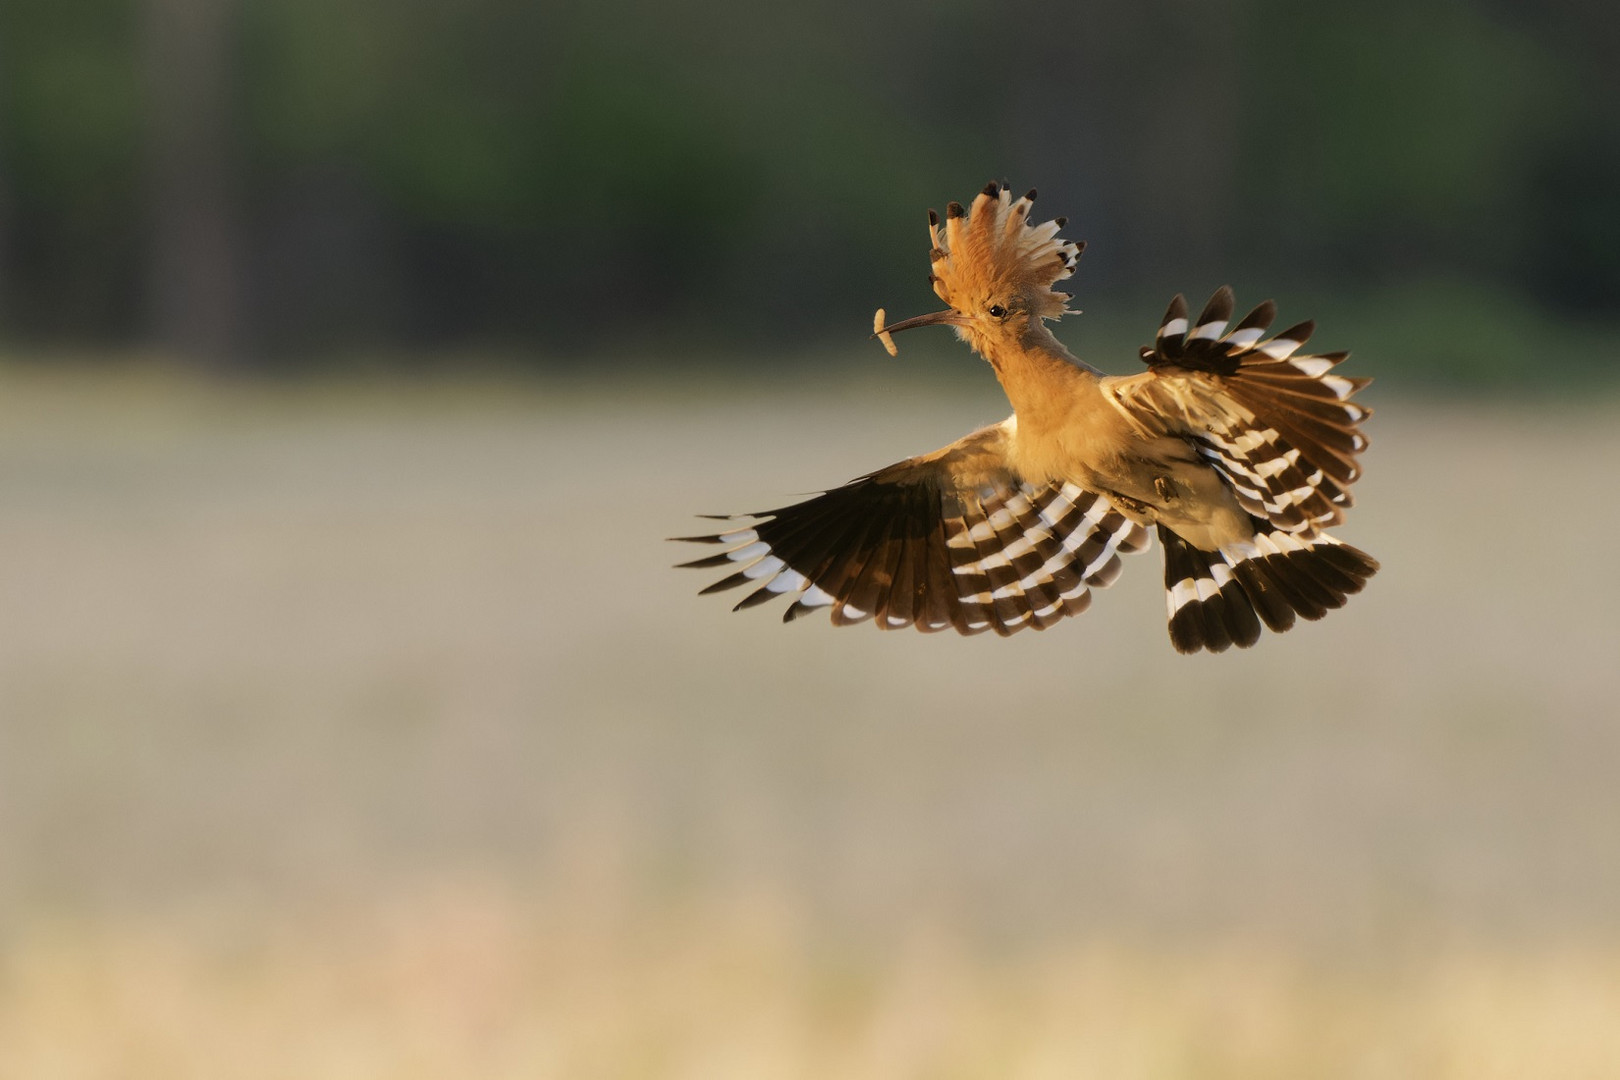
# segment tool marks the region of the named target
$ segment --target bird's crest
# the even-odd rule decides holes
[[[1052,320],[1068,313],[1068,294],[1055,291],[1050,286],[1071,275],[1085,244],[1063,240],[1057,233],[1067,223],[1064,217],[1037,224],[1029,218],[1036,192],[1014,199],[1004,183],[991,182],[966,209],[956,202],[949,203],[943,225],[934,211],[929,210],[932,267],[930,281],[938,297],[960,311],[986,300],[1016,292],[1030,300],[1032,314]]]

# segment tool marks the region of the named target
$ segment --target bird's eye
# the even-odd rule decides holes
[[[1001,319],[1005,317],[1007,313],[1005,308],[999,304],[991,304],[987,310],[989,315],[997,319]]]

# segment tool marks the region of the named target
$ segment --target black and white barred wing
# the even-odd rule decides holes
[[[751,585],[736,611],[785,596],[784,621],[827,607],[836,626],[872,620],[884,630],[913,626],[926,633],[951,628],[968,635],[991,629],[1004,636],[1026,627],[1044,628],[1087,609],[1091,588],[1109,585],[1121,572],[1120,554],[1143,550],[1151,540],[1147,530],[1123,517],[1104,497],[1071,484],[1033,484],[1023,481],[1006,464],[1007,423],[978,431],[934,454],[899,463],[797,505],[746,517],[756,519],[715,534],[680,539],[726,546],[726,551],[680,565],[732,571],[703,593]]]
[[[1372,411],[1350,400],[1370,379],[1344,377],[1332,371],[1349,353],[1303,354],[1299,351],[1314,331],[1314,323],[1305,322],[1265,339],[1277,309],[1268,300],[1227,331],[1234,309],[1231,289],[1224,287],[1214,294],[1196,321],[1190,321],[1184,297],[1177,295],[1164,316],[1154,347],[1141,350],[1150,372],[1115,383],[1116,398],[1141,421],[1188,437],[1207,460],[1224,475],[1242,506],[1250,513],[1281,530],[1296,533],[1312,532],[1341,523],[1353,500],[1349,486],[1361,476],[1357,458],[1369,443],[1359,427]]]
[[[1217,290],[1196,320],[1190,320],[1184,298],[1177,295],[1164,316],[1154,347],[1141,350],[1150,371],[1128,379],[1109,380],[1109,388],[1126,413],[1145,430],[1183,437],[1223,476],[1239,504],[1252,516],[1253,537],[1212,551],[1201,550],[1162,525],[1170,638],[1181,653],[1251,646],[1259,639],[1262,624],[1276,633],[1289,629],[1298,616],[1312,621],[1343,605],[1380,567],[1370,555],[1327,534],[1324,529],[1339,524],[1353,501],[1349,487],[1361,475],[1357,459],[1368,443],[1359,427],[1371,411],[1350,399],[1369,381],[1333,373],[1347,353],[1301,354],[1315,327],[1308,321],[1266,338],[1276,307],[1268,300],[1228,330],[1234,309],[1231,289]]]

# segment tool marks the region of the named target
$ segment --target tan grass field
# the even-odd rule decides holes
[[[178,377],[0,372],[0,1077],[1194,1078],[1620,1076],[1620,528],[1620,398],[1531,408],[1380,399],[1359,507],[1341,536],[1377,554],[1386,568],[1346,610],[1242,653],[1182,659],[1165,639],[1157,552],[1139,557],[1085,616],[1042,634],[963,640],[730,613],[661,537],[697,530],[690,513],[767,507],[943,442],[1006,411],[987,376],[979,390],[907,384],[892,366],[825,380],[761,375],[719,395],[711,383],[214,386]]]

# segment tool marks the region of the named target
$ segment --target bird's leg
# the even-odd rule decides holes
[[[1140,521],[1149,522],[1156,520],[1156,509],[1151,503],[1128,496],[1113,490],[1103,489],[1103,493],[1120,509]]]

